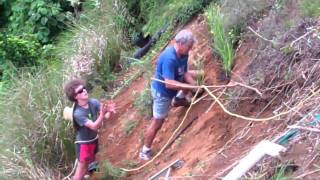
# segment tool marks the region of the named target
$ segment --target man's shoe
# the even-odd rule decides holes
[[[150,160],[152,155],[151,150],[150,150],[146,152],[144,152],[141,150],[139,154],[139,157],[141,160],[148,161]]]
[[[183,106],[185,107],[189,107],[191,103],[185,98],[182,98],[174,97],[172,101],[172,106],[175,107]]]

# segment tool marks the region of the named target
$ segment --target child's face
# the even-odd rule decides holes
[[[75,99],[87,99],[88,97],[88,93],[86,89],[83,85],[79,85],[75,90],[76,96],[75,94]]]

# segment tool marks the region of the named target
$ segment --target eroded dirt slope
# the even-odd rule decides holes
[[[173,161],[179,159],[184,161],[183,167],[172,172],[172,176],[183,176],[188,177],[192,176],[195,179],[215,179],[222,176],[229,167],[249,150],[256,143],[272,134],[276,134],[284,129],[284,125],[277,121],[271,122],[251,122],[231,116],[224,112],[214,101],[210,96],[207,96],[193,106],[182,127],[183,131],[160,156],[156,159],[148,166],[140,171],[133,173],[127,175],[124,179],[146,179]],[[128,167],[128,161],[139,166],[143,164],[138,158],[138,153],[142,145],[142,135],[149,123],[149,118],[140,115],[133,106],[133,91],[141,92],[145,88],[146,80],[142,76],[137,79],[127,88],[115,98],[118,109],[117,113],[110,121],[106,122],[101,132],[100,145],[100,151],[98,154],[98,160],[109,160],[114,166],[121,167]],[[205,85],[222,85],[226,83],[218,80],[221,72],[219,62],[212,54],[211,43],[211,39],[205,19],[200,15],[184,27],[191,30],[197,38],[198,42],[192,50],[190,56],[190,65],[197,59],[201,58],[203,60],[205,73]],[[157,135],[152,148],[156,154],[164,145],[183,119],[187,109],[181,107],[177,108],[172,108],[167,119],[162,128]],[[236,53],[235,64],[231,80],[241,81],[241,75],[254,55],[251,50],[255,48],[254,42],[249,39],[246,41],[242,41]],[[236,113],[249,116],[258,114],[266,104],[256,104],[246,100],[244,103],[239,104]],[[127,120],[137,121],[137,126],[129,136],[125,135],[123,127]],[[217,96],[224,92],[224,88],[212,89]],[[262,117],[270,116],[272,113],[267,110],[260,115]]]

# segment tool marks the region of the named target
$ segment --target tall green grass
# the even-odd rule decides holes
[[[300,1],[299,2],[299,8],[303,14],[307,16],[314,17],[320,16],[320,1],[318,0],[302,0]]]
[[[57,49],[57,53],[64,61],[64,68],[67,76],[81,76],[88,79],[92,83],[98,83],[105,86],[116,77],[113,74],[120,61],[121,46],[113,19],[114,15],[113,8],[113,0],[105,0],[99,1],[99,5],[84,10],[84,12],[80,15],[80,19],[74,22],[74,26],[70,27],[69,32],[66,32],[60,36]]]
[[[0,141],[0,150],[1,154],[0,161],[0,173],[6,179],[50,179],[57,175],[58,172],[65,170],[66,164],[74,160],[73,128],[69,123],[62,119],[62,109],[66,104],[62,89],[63,79],[63,74],[59,65],[55,65],[47,68],[41,68],[31,72],[27,70],[23,72],[19,72],[18,76],[12,77],[12,83],[2,91],[0,99],[0,128],[1,132]]]
[[[221,57],[222,61],[222,66],[227,76],[230,75],[230,74],[232,67],[234,55],[234,51],[232,41],[232,35],[225,31],[224,24],[223,25],[224,20],[224,16],[220,13],[220,9],[218,5],[211,4],[207,9],[205,13],[206,18],[207,16],[208,23],[213,39],[213,47],[217,54]]]

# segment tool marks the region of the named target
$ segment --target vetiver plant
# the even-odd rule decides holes
[[[16,35],[21,35],[25,33],[30,34],[34,34],[41,43],[47,43],[62,30],[65,29],[68,20],[66,16],[69,6],[70,7],[66,1],[57,1],[35,0],[34,1],[28,0],[23,1],[10,1],[10,13],[8,25],[8,31]],[[5,2],[8,0],[2,0]],[[72,12],[68,12],[70,14]]]
[[[126,136],[129,136],[137,125],[138,123],[137,121],[133,120],[126,120],[126,121],[123,127],[123,131]]]
[[[199,72],[204,71],[204,67],[203,60],[202,58],[198,58],[194,61],[193,65],[194,63],[195,70]],[[201,74],[197,74],[196,81],[197,79],[197,84],[199,85],[203,85],[204,81],[204,73],[199,73]]]
[[[227,76],[229,76],[232,68],[232,66],[234,55],[234,51],[232,43],[232,32],[231,34],[225,31],[223,24],[224,18],[223,14],[220,13],[220,11],[219,6],[215,5],[216,4],[211,4],[207,9],[205,13],[206,18],[207,16],[209,28],[213,38],[213,47],[216,52],[220,57],[222,60],[222,65],[225,72]]]
[[[134,95],[135,96],[134,105],[135,109],[137,109],[140,114],[149,117],[151,117],[152,113],[152,99],[150,87],[146,87],[142,92],[137,94],[136,92]]]

